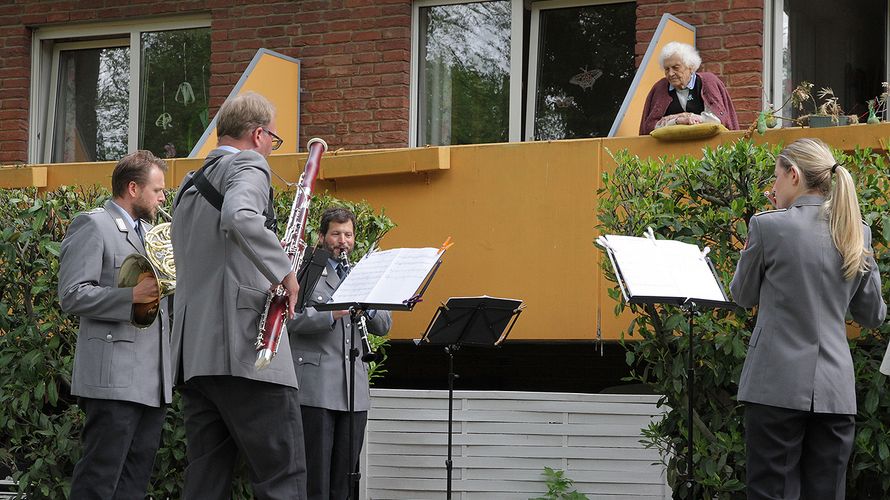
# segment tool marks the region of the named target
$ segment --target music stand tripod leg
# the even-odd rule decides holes
[[[350,318],[350,343],[349,347],[350,367],[349,395],[348,428],[348,460],[352,460],[354,455],[355,449],[354,441],[355,433],[354,425],[355,421],[355,366],[358,355],[358,350],[355,343],[356,332],[355,331],[358,318],[358,310],[353,306],[349,308]],[[358,493],[361,474],[358,469],[358,461],[356,460],[352,472],[349,473],[348,483],[349,499],[354,500],[358,500]]]
[[[446,499],[450,500],[452,497],[452,470],[453,466],[452,457],[453,414],[453,398],[454,380],[460,377],[454,371],[454,354],[459,348],[458,344],[446,346],[445,351],[449,357],[449,372],[448,377],[449,399],[448,429],[447,444],[447,458],[445,462],[446,466],[447,480],[447,486]]]
[[[694,364],[694,317],[698,312],[697,305],[693,301],[688,301],[683,305],[688,317],[688,331],[689,341],[687,363],[687,383],[688,387],[687,396],[687,457],[686,484],[689,491],[694,497],[696,483],[695,482],[693,471],[694,447],[694,404],[695,379]]]

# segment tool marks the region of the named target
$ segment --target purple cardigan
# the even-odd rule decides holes
[[[696,76],[702,80],[702,96],[707,110],[715,114],[729,130],[739,130],[738,119],[730,97],[723,83],[716,75],[706,72],[696,72]],[[653,131],[657,122],[664,117],[667,109],[672,101],[672,97],[669,93],[669,84],[666,78],[662,78],[653,86],[648,95],[645,103],[640,126],[640,135],[647,135]]]

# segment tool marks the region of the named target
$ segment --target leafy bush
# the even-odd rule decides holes
[[[565,475],[565,471],[558,469],[553,469],[549,467],[545,467],[543,473],[548,490],[545,496],[531,499],[529,500],[587,500],[587,496],[575,490],[567,491],[574,485],[574,481]]]
[[[645,445],[658,449],[667,468],[669,483],[678,498],[744,498],[745,460],[742,405],[735,400],[739,378],[755,317],[753,311],[743,309],[707,311],[695,318],[694,334],[695,378],[693,471],[701,492],[693,496],[685,484],[688,403],[685,370],[689,345],[687,319],[678,307],[626,306],[620,302],[618,289],[609,292],[616,301],[616,314],[628,307],[637,314],[627,329],[626,355],[631,371],[630,380],[646,383],[663,396],[660,403],[670,407],[665,417],[642,431]],[[598,215],[601,233],[639,235],[650,225],[658,236],[711,247],[710,256],[723,283],[728,285],[747,233],[747,222],[755,212],[769,208],[762,191],[771,185],[775,158],[780,147],[739,142],[705,150],[702,159],[685,157],[674,160],[644,160],[623,151],[614,155],[618,167],[613,174],[603,174]],[[848,498],[885,498],[890,490],[890,401],[885,377],[878,372],[888,329],[886,324],[878,330],[863,330],[851,342],[857,385],[858,413],[856,441],[848,476]],[[864,219],[872,226],[877,261],[884,278],[885,298],[890,284],[886,272],[890,266],[890,217],[886,210],[890,193],[890,164],[886,155],[858,149],[851,155],[836,153],[839,160],[850,168],[856,180]],[[609,280],[615,279],[607,260],[602,265]]]
[[[30,499],[68,498],[72,470],[81,453],[79,438],[83,423],[83,414],[70,394],[70,383],[78,320],[60,311],[56,293],[59,264],[58,260],[60,244],[70,222],[77,213],[99,206],[110,197],[107,191],[95,188],[61,188],[49,193],[30,189],[0,190],[0,309],[7,313],[0,317],[0,426],[0,479],[10,475],[18,482],[19,491]],[[186,461],[185,435],[179,398],[176,394],[167,414],[149,493],[156,498],[179,498]],[[318,196],[311,205],[309,227],[315,227],[322,207],[334,203],[346,205],[356,213],[359,223],[356,246],[360,252],[366,251],[370,244],[394,226],[384,214],[375,214],[368,204],[342,201],[326,196]],[[286,222],[294,192],[279,192],[276,199],[279,216]],[[233,498],[250,498],[246,478],[235,484]]]

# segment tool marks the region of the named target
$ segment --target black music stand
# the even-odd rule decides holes
[[[445,351],[449,357],[448,387],[449,391],[448,438],[448,455],[445,463],[447,474],[447,486],[446,499],[452,499],[452,440],[454,379],[459,377],[454,371],[454,353],[463,345],[485,347],[499,347],[506,339],[524,307],[521,300],[509,299],[482,296],[474,297],[451,298],[438,308],[421,339],[415,340],[416,345],[434,345],[445,346]]]
[[[294,312],[300,313],[303,311],[306,302],[311,295],[327,264],[328,259],[332,258],[331,252],[321,247],[307,247],[304,251],[300,267],[296,275],[299,286],[298,299]]]
[[[656,240],[653,230],[649,227],[645,238],[630,238],[636,241],[630,246],[621,245],[621,241],[610,242],[608,235],[599,237],[595,242],[603,247],[610,260],[623,298],[628,304],[663,305],[680,306],[687,316],[689,344],[686,373],[687,381],[687,429],[686,484],[694,499],[696,487],[693,469],[695,372],[694,367],[694,317],[704,309],[735,308],[734,304],[726,294],[724,285],[711,260],[707,256],[709,247],[703,251],[692,245],[686,244],[689,250],[693,248],[700,254],[691,261],[685,255],[672,254],[658,244],[677,244],[668,240]],[[637,258],[643,255],[643,260],[660,264],[659,271],[648,270],[654,273],[662,273],[666,276],[647,276],[641,293],[635,293],[635,289],[641,285],[639,273],[634,273],[632,267],[646,265],[639,260],[621,258],[632,253]],[[690,286],[686,282],[672,280],[671,274],[673,269],[680,269],[699,280],[698,286]],[[699,286],[705,281],[711,288]]]

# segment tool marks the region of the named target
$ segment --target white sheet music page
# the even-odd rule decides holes
[[[726,301],[727,299],[702,252],[697,246],[673,240],[654,240],[649,238],[609,235],[603,237],[612,251],[630,296],[669,297],[676,297],[684,299],[700,299],[718,301]]]
[[[414,296],[440,257],[439,248],[401,248],[375,252],[367,255],[357,263],[332,296],[331,303],[345,303],[400,304]]]

